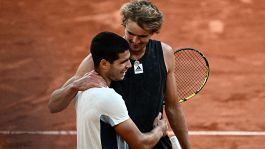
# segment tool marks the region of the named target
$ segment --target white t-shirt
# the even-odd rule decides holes
[[[85,91],[78,93],[75,105],[76,110],[77,142],[77,149],[98,149],[102,148],[101,144],[100,127],[100,120],[110,124],[112,126],[114,126],[129,119],[128,112],[124,101],[120,95],[110,88],[92,88]]]

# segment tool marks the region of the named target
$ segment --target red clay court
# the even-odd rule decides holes
[[[75,131],[75,114],[73,106],[69,106],[66,111],[56,114],[50,114],[47,107],[48,99],[53,90],[59,87],[70,77],[74,74],[81,61],[88,53],[88,48],[91,38],[100,31],[112,31],[123,35],[123,29],[120,24],[119,9],[126,0],[117,0],[113,1],[103,0],[78,1],[70,0],[61,1],[57,0],[46,0],[42,1],[28,0],[1,0],[0,5],[0,70],[1,74],[0,81],[0,149],[13,149],[17,148],[26,149],[49,149],[53,148],[60,149],[71,149],[76,147],[76,136],[68,131]],[[199,94],[189,101],[182,104],[187,119],[192,147],[196,149],[265,149],[265,109],[265,68],[265,38],[265,3],[261,0],[198,0],[194,1],[172,0],[152,0],[164,13],[165,21],[161,33],[153,37],[167,43],[175,48],[182,47],[191,47],[200,49],[208,58],[211,70],[210,77],[206,86]],[[65,131],[69,134],[60,134],[59,131]]]

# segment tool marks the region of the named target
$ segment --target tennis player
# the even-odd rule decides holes
[[[142,132],[150,132],[153,128],[153,122],[159,112],[163,112],[163,101],[165,101],[165,111],[170,125],[174,133],[177,137],[182,148],[183,149],[190,149],[190,145],[188,137],[188,131],[183,113],[176,94],[176,86],[174,74],[175,66],[174,59],[175,59],[173,50],[170,46],[163,42],[151,39],[153,35],[159,32],[163,22],[163,16],[156,6],[148,0],[132,0],[122,6],[120,10],[122,19],[122,24],[124,28],[124,37],[128,42],[130,46],[130,61],[133,66],[129,68],[123,81],[113,81],[110,87],[112,88],[122,96],[124,100],[129,113],[130,117]],[[49,108],[51,112],[57,112],[61,111],[67,107],[77,92],[91,87],[92,84],[96,84],[101,81],[97,81],[94,77],[91,82],[91,75],[84,75],[93,69],[93,60],[89,54],[81,63],[75,75],[70,79],[60,88],[54,91],[49,102]],[[154,149],[170,149],[172,146],[168,136],[165,136],[157,143]],[[108,134],[114,133],[111,126],[105,126],[104,132]]]
[[[123,38],[111,32],[101,32],[94,37],[91,44],[91,52],[94,63],[95,70],[104,80],[105,87],[97,88],[91,88],[84,91],[80,91],[77,95],[75,102],[77,121],[77,149],[97,149],[102,148],[101,142],[104,141],[101,136],[104,135],[108,135],[101,132],[101,123],[104,122],[111,125],[115,130],[118,135],[116,136],[117,146],[110,146],[107,148],[116,148],[123,149],[128,148],[127,142],[132,149],[150,148],[153,147],[166,132],[167,128],[166,121],[159,119],[161,118],[161,114],[154,120],[154,127],[151,132],[142,134],[132,120],[130,118],[124,101],[121,96],[109,87],[112,80],[116,81],[121,80],[124,78],[126,72],[131,66],[130,60],[129,46],[128,42]]]

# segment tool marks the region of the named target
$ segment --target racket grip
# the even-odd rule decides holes
[[[172,145],[172,149],[181,149],[181,147],[178,140],[176,136],[171,136],[170,139]]]

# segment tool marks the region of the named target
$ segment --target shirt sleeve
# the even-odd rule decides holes
[[[108,94],[107,99],[106,99],[102,110],[104,114],[101,116],[101,120],[102,120],[107,123],[108,123],[112,126],[114,126],[129,119],[128,111],[124,101],[120,95],[113,90],[110,90],[112,91]]]

